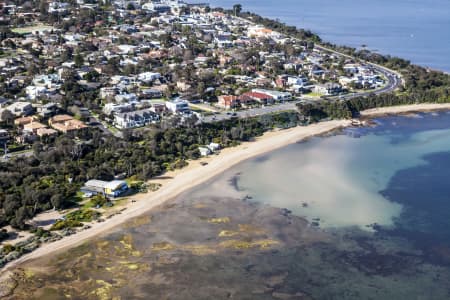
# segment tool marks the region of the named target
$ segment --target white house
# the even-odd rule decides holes
[[[340,84],[334,83],[328,83],[324,84],[319,84],[315,85],[314,90],[317,94],[318,93],[325,95],[335,95],[340,93],[341,91],[342,93],[342,87]]]
[[[68,8],[69,8],[69,4],[68,3],[58,2],[51,2],[49,3],[48,12],[51,13],[63,13],[67,12]]]
[[[80,190],[86,194],[103,194],[107,196],[115,197],[119,196],[128,190],[128,186],[126,182],[121,180],[106,181],[98,180],[88,180]]]
[[[136,111],[120,113],[115,114],[114,119],[115,126],[122,129],[127,128],[132,128],[144,126],[148,124],[157,122],[159,119],[159,115],[155,113],[149,109],[140,110]]]
[[[47,90],[48,89],[44,86],[28,86],[25,88],[25,92],[27,96],[27,98],[31,100],[35,100],[41,96],[46,94]]]
[[[294,76],[288,76],[287,79],[287,85],[294,86],[300,86],[302,87],[308,84],[308,79],[304,77]]]
[[[134,103],[126,103],[120,104],[112,103],[108,103],[104,105],[103,111],[106,115],[107,114],[122,112],[126,111],[130,111],[134,109]]]
[[[137,78],[139,81],[143,82],[148,83],[160,78],[161,76],[161,74],[159,73],[147,72],[143,72],[145,73],[140,73]]]
[[[116,102],[119,103],[127,103],[136,102],[138,99],[135,93],[122,93],[124,94],[119,94],[114,97]]]
[[[288,92],[281,92],[272,90],[260,89],[252,89],[252,92],[261,93],[269,96],[275,100],[276,101],[287,101],[292,99],[292,94]]]
[[[19,116],[26,116],[32,114],[34,110],[31,103],[27,102],[14,102],[14,103],[4,108],[12,112],[14,115]]]
[[[36,75],[32,81],[35,86],[42,86],[50,89],[51,88],[59,88],[60,86],[59,82],[59,78],[58,74],[46,74],[42,75]]]
[[[182,100],[178,99],[179,100],[168,101],[164,104],[166,104],[167,109],[173,113],[185,112],[190,110],[188,102],[186,100]]]
[[[208,148],[212,151],[210,152],[216,152],[214,151],[220,150],[221,146],[220,148],[220,144],[216,143],[212,143],[214,142],[210,143],[207,147]]]
[[[200,151],[201,156],[206,156],[211,154],[212,153],[211,150],[207,147],[198,147],[199,153]]]

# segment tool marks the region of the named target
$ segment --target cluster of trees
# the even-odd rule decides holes
[[[38,142],[33,145],[34,156],[30,157],[18,157],[11,161],[0,163],[0,227],[9,224],[18,228],[25,228],[25,222],[39,212],[53,208],[63,208],[74,204],[76,193],[85,181],[91,179],[111,180],[117,175],[134,176],[139,179],[144,180],[160,174],[166,170],[184,166],[187,159],[197,159],[200,155],[197,147],[215,141],[225,147],[234,145],[260,135],[265,131],[274,127],[285,127],[297,125],[298,117],[297,112],[284,112],[276,114],[247,119],[235,119],[189,127],[172,128],[164,130],[154,129],[135,131],[125,135],[123,140],[103,136],[98,132],[94,132],[91,139],[86,142],[75,141],[64,136],[47,145]]]
[[[325,118],[336,119],[349,118],[358,116],[360,111],[373,108],[399,105],[403,105],[423,103],[450,103],[450,88],[436,89],[407,92],[398,95],[394,94],[385,94],[375,95],[375,94],[365,97],[357,97],[349,100],[341,101],[322,100],[315,103],[300,103],[297,105],[299,112],[304,118],[306,122],[316,122]]]

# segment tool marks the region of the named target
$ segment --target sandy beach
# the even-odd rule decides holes
[[[369,109],[361,112],[361,117],[374,117],[395,114],[402,114],[416,112],[423,112],[441,110],[445,110],[450,109],[450,103],[424,103],[420,104],[416,104],[398,106],[384,107]]]
[[[223,149],[219,155],[215,155],[195,161],[190,161],[188,166],[180,170],[168,172],[161,177],[150,180],[150,182],[163,184],[159,191],[136,195],[130,198],[137,201],[126,205],[127,209],[120,214],[101,223],[93,223],[91,228],[66,237],[61,240],[43,245],[34,251],[21,257],[5,266],[5,270],[11,269],[24,262],[44,256],[48,254],[75,246],[80,244],[88,239],[98,236],[107,231],[125,222],[131,218],[136,217],[173,198],[185,191],[210,179],[236,164],[252,157],[260,155],[302,140],[312,136],[323,134],[333,130],[351,125],[351,120],[339,120],[318,123],[312,125],[268,132],[254,141],[243,143],[236,147]],[[207,162],[207,165],[202,166],[199,162]]]
[[[214,155],[194,161],[190,161],[188,166],[179,170],[167,172],[162,176],[148,181],[152,183],[159,183],[163,185],[158,191],[134,195],[126,205],[122,213],[99,223],[92,223],[90,229],[84,230],[55,242],[44,244],[39,248],[6,265],[5,270],[13,268],[26,261],[38,258],[51,253],[79,245],[88,239],[98,236],[117,226],[154,208],[175,197],[193,187],[200,184],[221,173],[236,164],[252,157],[260,155],[302,140],[312,136],[320,135],[333,130],[351,125],[351,120],[333,120],[306,126],[300,126],[284,130],[277,130],[269,132],[251,142],[243,143],[236,147],[223,149],[219,155]],[[412,105],[378,108],[361,112],[361,116],[365,118],[394,114],[450,109],[450,104],[420,104]],[[202,165],[205,161],[207,165]]]

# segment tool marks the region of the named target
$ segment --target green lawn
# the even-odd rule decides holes
[[[45,25],[37,25],[33,26],[19,27],[12,29],[13,32],[21,34],[25,34],[37,31],[50,31],[55,28],[51,26]]]
[[[304,96],[313,97],[319,98],[319,97],[323,96],[323,94],[314,92],[310,92],[312,93],[304,94]]]

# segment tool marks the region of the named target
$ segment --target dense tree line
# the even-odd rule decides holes
[[[399,105],[403,105],[423,103],[450,103],[450,88],[445,89],[439,89],[425,90],[399,94],[385,94],[375,95],[375,94],[365,97],[357,97],[349,100],[341,101],[322,100],[315,103],[300,103],[297,105],[299,112],[304,118],[306,122],[316,122],[320,120],[328,118],[333,119],[340,119],[345,118],[358,117],[360,111],[373,108]]]
[[[34,143],[33,148],[34,155],[30,157],[19,157],[9,162],[0,163],[0,226],[8,224],[18,228],[25,228],[25,221],[39,212],[53,208],[62,208],[72,205],[76,193],[85,181],[91,179],[112,180],[116,175],[133,176],[144,181],[167,170],[184,166],[187,159],[197,159],[200,155],[197,146],[215,142],[225,147],[236,145],[242,141],[247,141],[273,127],[283,127],[296,126],[298,119],[296,112],[284,112],[276,114],[246,119],[233,119],[215,123],[201,124],[197,126],[174,128],[163,130],[158,128],[125,132],[124,139],[103,136],[98,132],[94,132],[91,139],[85,142],[76,141],[63,136],[50,144]]]

